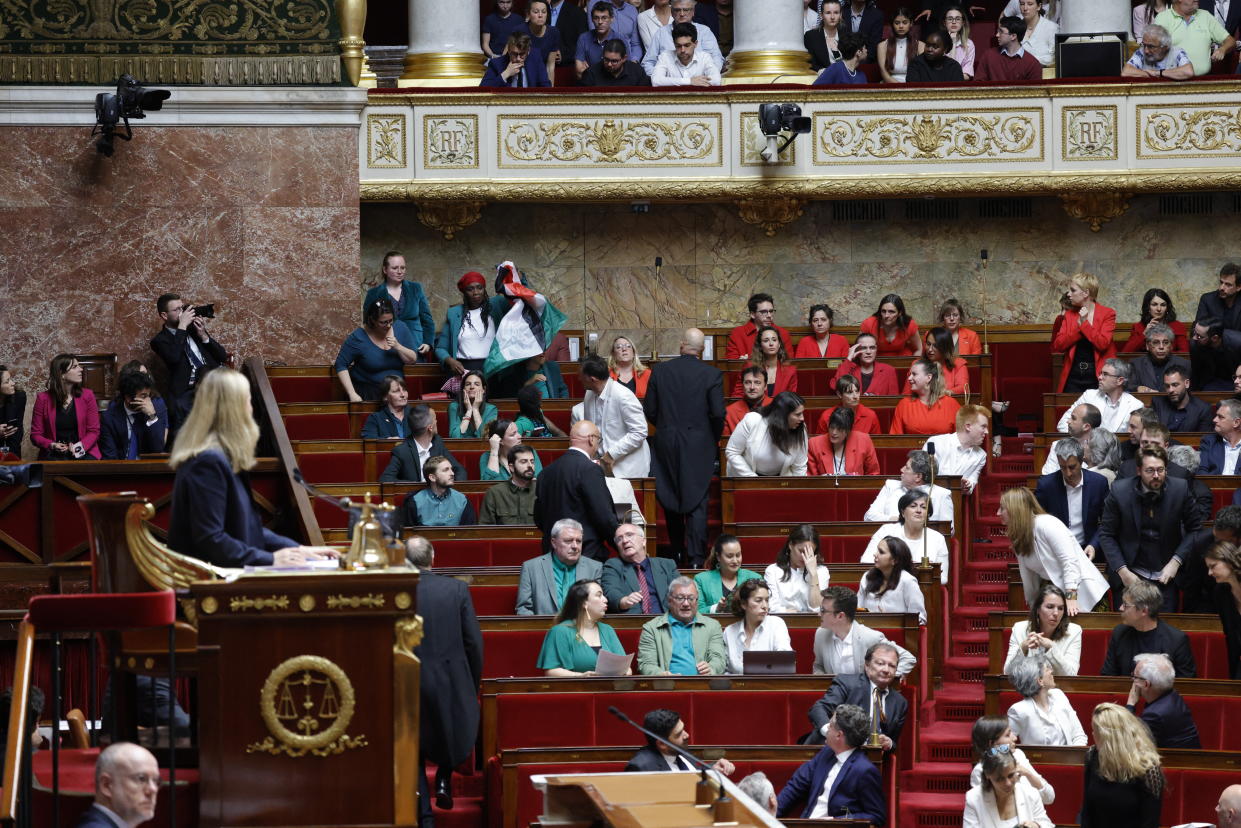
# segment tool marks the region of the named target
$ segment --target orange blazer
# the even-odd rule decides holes
[[[635,373],[634,377],[636,386],[634,393],[639,398],[644,398],[651,375],[651,369],[648,365],[646,370],[639,374]],[[611,378],[619,383],[620,382],[615,371],[609,373]]]
[[[968,370],[965,360],[958,357],[952,369],[945,369],[941,362],[940,368],[944,378],[945,386],[950,394],[964,394],[968,386],[969,381]],[[907,376],[903,388],[904,395],[912,393]]]
[[[958,329],[957,348],[958,354],[962,356],[975,355],[983,353],[982,344],[979,336],[975,331],[962,327]]]
[[[799,359],[838,358],[843,358],[848,354],[849,346],[848,340],[844,336],[829,333],[827,348],[825,354],[820,354],[818,343],[813,334],[806,336],[799,340],[793,357]]]
[[[919,331],[917,323],[911,319],[905,330],[898,332],[896,338],[889,343],[879,329],[878,319],[872,315],[868,317],[861,323],[859,333],[867,333],[876,337],[878,344],[878,356],[909,356],[914,354],[919,337]]]
[[[877,475],[881,473],[876,450],[869,435],[859,431],[852,431],[846,439],[844,455],[845,475]],[[835,475],[835,469],[829,435],[823,434],[811,438],[808,442],[808,456],[807,475],[812,476]]]
[[[934,435],[955,432],[955,416],[961,404],[950,396],[944,395],[934,406],[928,407],[915,397],[907,397],[901,400],[896,407],[889,434],[919,434]]]

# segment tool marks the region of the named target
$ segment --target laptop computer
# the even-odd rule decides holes
[[[754,650],[743,652],[743,675],[787,675],[796,673],[796,652],[783,650],[779,651],[763,651]]]

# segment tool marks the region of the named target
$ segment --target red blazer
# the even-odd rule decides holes
[[[725,423],[722,436],[726,437],[731,435],[734,430],[743,417],[751,410],[744,399],[734,401],[725,408]],[[768,405],[772,400],[765,395],[760,403],[760,407]]]
[[[852,430],[872,434],[883,434],[877,415],[873,410],[863,404],[859,403],[855,411],[855,420]],[[827,434],[831,414],[840,406],[833,406],[822,414],[819,419],[817,433],[822,434]]]
[[[869,387],[865,393],[869,395],[898,395],[900,391],[900,384],[895,369],[891,366],[877,361],[874,366],[874,372]],[[838,378],[846,374],[851,374],[861,382],[861,367],[845,358],[840,364],[830,383],[831,390],[835,391]]]
[[[1064,312],[1059,325],[1055,327],[1051,348],[1053,352],[1062,352],[1065,356],[1064,364],[1057,386],[1057,391],[1063,391],[1072,368],[1071,355],[1081,334],[1085,336],[1093,347],[1096,367],[1101,369],[1105,360],[1116,356],[1116,349],[1113,341],[1116,317],[1114,309],[1096,304],[1094,322],[1079,325],[1077,310],[1068,310]]]
[[[38,457],[42,460],[49,457],[51,444],[58,441],[55,430],[56,422],[56,404],[50,392],[44,391],[37,395],[33,411],[30,432],[31,441],[40,449]],[[97,401],[92,391],[83,387],[81,395],[75,402],[79,439],[88,456],[99,459],[101,455],[98,446],[100,431],[100,419]]]
[[[634,377],[636,386],[635,395],[639,398],[644,398],[651,376],[651,369],[649,365],[641,374],[635,373]],[[612,371],[610,374],[611,378],[619,383],[620,381],[617,376],[616,372]]]
[[[975,331],[962,327],[958,329],[957,340],[957,346],[958,354],[962,356],[977,355],[983,353],[980,337]]]
[[[878,341],[878,356],[909,356],[915,354],[915,346],[919,339],[919,330],[916,322],[911,319],[905,330],[898,332],[896,338],[890,343],[879,330],[878,319],[873,316],[868,317],[861,323],[859,333],[865,333],[873,335]]]
[[[968,386],[969,381],[968,370],[965,360],[958,357],[952,369],[945,369],[941,362],[940,367],[944,380],[945,386],[949,393],[956,395],[964,394]],[[907,376],[901,393],[908,394],[912,393]]]
[[[847,355],[849,348],[848,340],[844,336],[836,334],[829,334],[827,347],[825,354],[820,354],[818,343],[813,335],[804,336],[798,343],[793,357],[799,359],[842,358]]]
[[[1133,327],[1132,333],[1129,339],[1119,350],[1125,353],[1142,353],[1146,351],[1146,346],[1144,334],[1146,325],[1138,321]],[[1174,334],[1173,351],[1183,353],[1189,351],[1189,346],[1186,326],[1177,320],[1168,324]]]
[[[955,415],[960,407],[960,403],[946,394],[934,406],[928,407],[915,397],[907,397],[901,400],[896,407],[889,434],[919,434],[934,435],[955,432]]]
[[[778,368],[774,387],[767,396],[771,398],[783,391],[797,392],[798,388],[797,372],[794,366],[787,364],[783,364]],[[730,396],[736,398],[743,397],[743,388],[741,376],[739,374]]]
[[[752,354],[757,328],[751,320],[745,324],[734,328],[730,333],[726,351],[726,359],[748,359]],[[773,326],[779,333],[787,353],[792,355],[793,349],[788,331],[778,326]]]
[[[853,430],[846,439],[844,457],[846,475],[877,475],[881,473],[876,451],[869,434]],[[823,434],[811,438],[808,442],[808,456],[807,475],[812,476],[834,475],[835,471],[829,435]]]

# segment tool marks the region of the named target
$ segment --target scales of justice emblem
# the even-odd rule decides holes
[[[367,746],[366,735],[350,736],[345,732],[357,708],[354,689],[347,675],[333,661],[317,656],[303,655],[285,660],[270,672],[260,693],[260,714],[270,733],[265,739],[246,746],[247,753],[262,752],[299,758],[309,755],[324,757]]]

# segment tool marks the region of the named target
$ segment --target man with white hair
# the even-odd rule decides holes
[[[129,742],[117,742],[104,749],[97,760],[95,770],[95,798],[93,804],[78,821],[77,828],[133,828],[154,818],[160,781],[160,771],[155,757],[145,748]]]
[[[1088,403],[1097,408],[1101,416],[1101,427],[1118,434],[1127,430],[1129,413],[1144,406],[1140,400],[1124,390],[1132,373],[1131,367],[1127,361],[1119,358],[1112,358],[1104,361],[1098,376],[1098,388],[1084,391],[1057,423],[1057,431],[1068,432],[1069,415],[1079,404]]]
[[[551,552],[523,562],[520,572],[516,606],[516,615],[557,615],[570,587],[579,580],[598,580],[602,571],[602,564],[583,555],[581,523],[565,517],[551,527]]]
[[[763,772],[759,771],[751,774],[741,780],[738,784],[739,789],[757,804],[766,809],[771,815],[775,815],[777,811],[777,800],[773,785]]]
[[[1200,749],[1201,745],[1198,731],[1191,712],[1181,695],[1174,689],[1175,669],[1169,657],[1163,653],[1141,653],[1134,658],[1133,680],[1126,703],[1127,709],[1136,714],[1139,699],[1145,702],[1145,707],[1139,718],[1148,726],[1158,749],[1179,748]]]
[[[1122,68],[1122,77],[1153,78],[1178,81],[1191,79],[1195,74],[1195,68],[1185,50],[1178,46],[1173,47],[1171,36],[1166,28],[1151,22],[1143,32],[1140,45],[1128,62]]]

